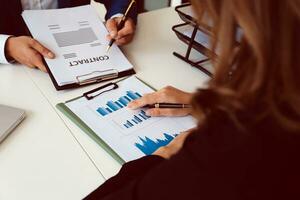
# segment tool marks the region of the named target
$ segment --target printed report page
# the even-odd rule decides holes
[[[146,155],[150,155],[158,148],[166,145],[174,139],[180,133],[196,126],[194,119],[190,116],[182,117],[151,117],[146,114],[144,109],[131,110],[127,108],[127,104],[131,101],[139,98],[147,93],[153,92],[152,89],[133,76],[125,80],[118,83],[119,88],[105,92],[98,96],[90,100],[88,100],[84,97],[67,103],[66,106],[86,124],[126,162],[139,158]]]

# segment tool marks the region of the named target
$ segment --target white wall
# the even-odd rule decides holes
[[[169,2],[168,0],[145,0],[145,9],[150,11],[151,10],[159,9],[160,8],[167,7]],[[180,5],[182,1],[180,0],[171,0],[171,6],[175,6]]]
[[[93,1],[95,0],[92,0],[91,2],[91,6],[92,5],[96,8],[97,12],[102,19],[104,20],[106,12],[106,9],[103,4],[97,3]]]
[[[181,4],[182,1],[180,0],[172,0],[171,2],[171,6],[173,6],[173,7]]]

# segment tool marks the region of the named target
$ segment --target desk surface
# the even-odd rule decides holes
[[[99,171],[76,140],[44,96],[40,92],[28,75],[24,67],[16,66],[0,66],[0,103],[25,109],[27,116],[25,120],[5,141],[0,144],[0,199],[6,200],[15,199],[79,199],[83,197],[98,185],[102,183],[104,179]]]
[[[121,166],[67,118],[55,108],[56,104],[80,95],[84,92],[99,86],[100,84],[72,90],[56,92],[47,74],[39,71],[17,66],[0,66],[0,103],[27,109],[28,117],[0,147],[0,199],[80,199],[98,186],[106,179],[117,173]],[[123,50],[133,64],[137,73],[137,76],[152,86],[158,89],[170,84],[186,91],[193,91],[198,87],[203,86],[208,79],[206,75],[172,55],[173,50],[184,53],[186,49],[186,45],[179,41],[170,28],[174,25],[181,22],[173,8],[167,8],[140,15],[135,40],[129,45],[124,47]]]

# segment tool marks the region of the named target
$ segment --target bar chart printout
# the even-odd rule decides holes
[[[146,155],[150,155],[154,152],[159,148],[163,146],[165,146],[169,144],[177,135],[178,134],[173,135],[173,136],[169,134],[165,133],[163,134],[165,139],[157,139],[153,140],[147,137],[144,138],[140,137],[139,136],[140,143],[135,143],[135,146],[139,149]]]
[[[97,111],[100,115],[104,117],[105,116],[127,106],[130,101],[131,103],[131,101],[139,98],[143,96],[137,92],[130,91],[126,91],[126,95],[121,97],[116,101],[109,101],[106,103],[107,107],[101,107],[97,109]],[[142,117],[141,115],[140,117]],[[136,118],[135,120],[137,120]]]
[[[90,100],[84,97],[72,100],[65,103],[69,110],[81,119],[81,121],[89,127],[101,140],[101,141],[106,143],[113,151],[126,162],[128,162],[140,158],[144,156],[153,154],[157,149],[170,143],[178,134],[194,127],[195,125],[194,121],[190,116],[182,117],[153,117],[147,116],[146,112],[141,109],[132,110],[127,108],[128,103],[146,94],[154,91],[134,76],[118,82],[118,89],[109,91]],[[98,144],[98,139],[93,137],[96,141]]]
[[[123,125],[124,127],[128,129],[135,126],[136,125],[141,123],[149,119],[150,118],[151,118],[150,116],[146,115],[145,111],[143,110],[141,110],[138,114],[134,115],[133,115],[132,119],[128,119]]]

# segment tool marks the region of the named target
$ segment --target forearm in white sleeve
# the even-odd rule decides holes
[[[114,15],[109,18],[111,19],[119,17],[123,17],[124,14],[120,13],[118,13]]]
[[[5,48],[6,42],[9,37],[11,37],[10,35],[6,35],[0,34],[0,65],[1,63],[4,64],[9,64],[9,62],[6,57],[5,54]]]

